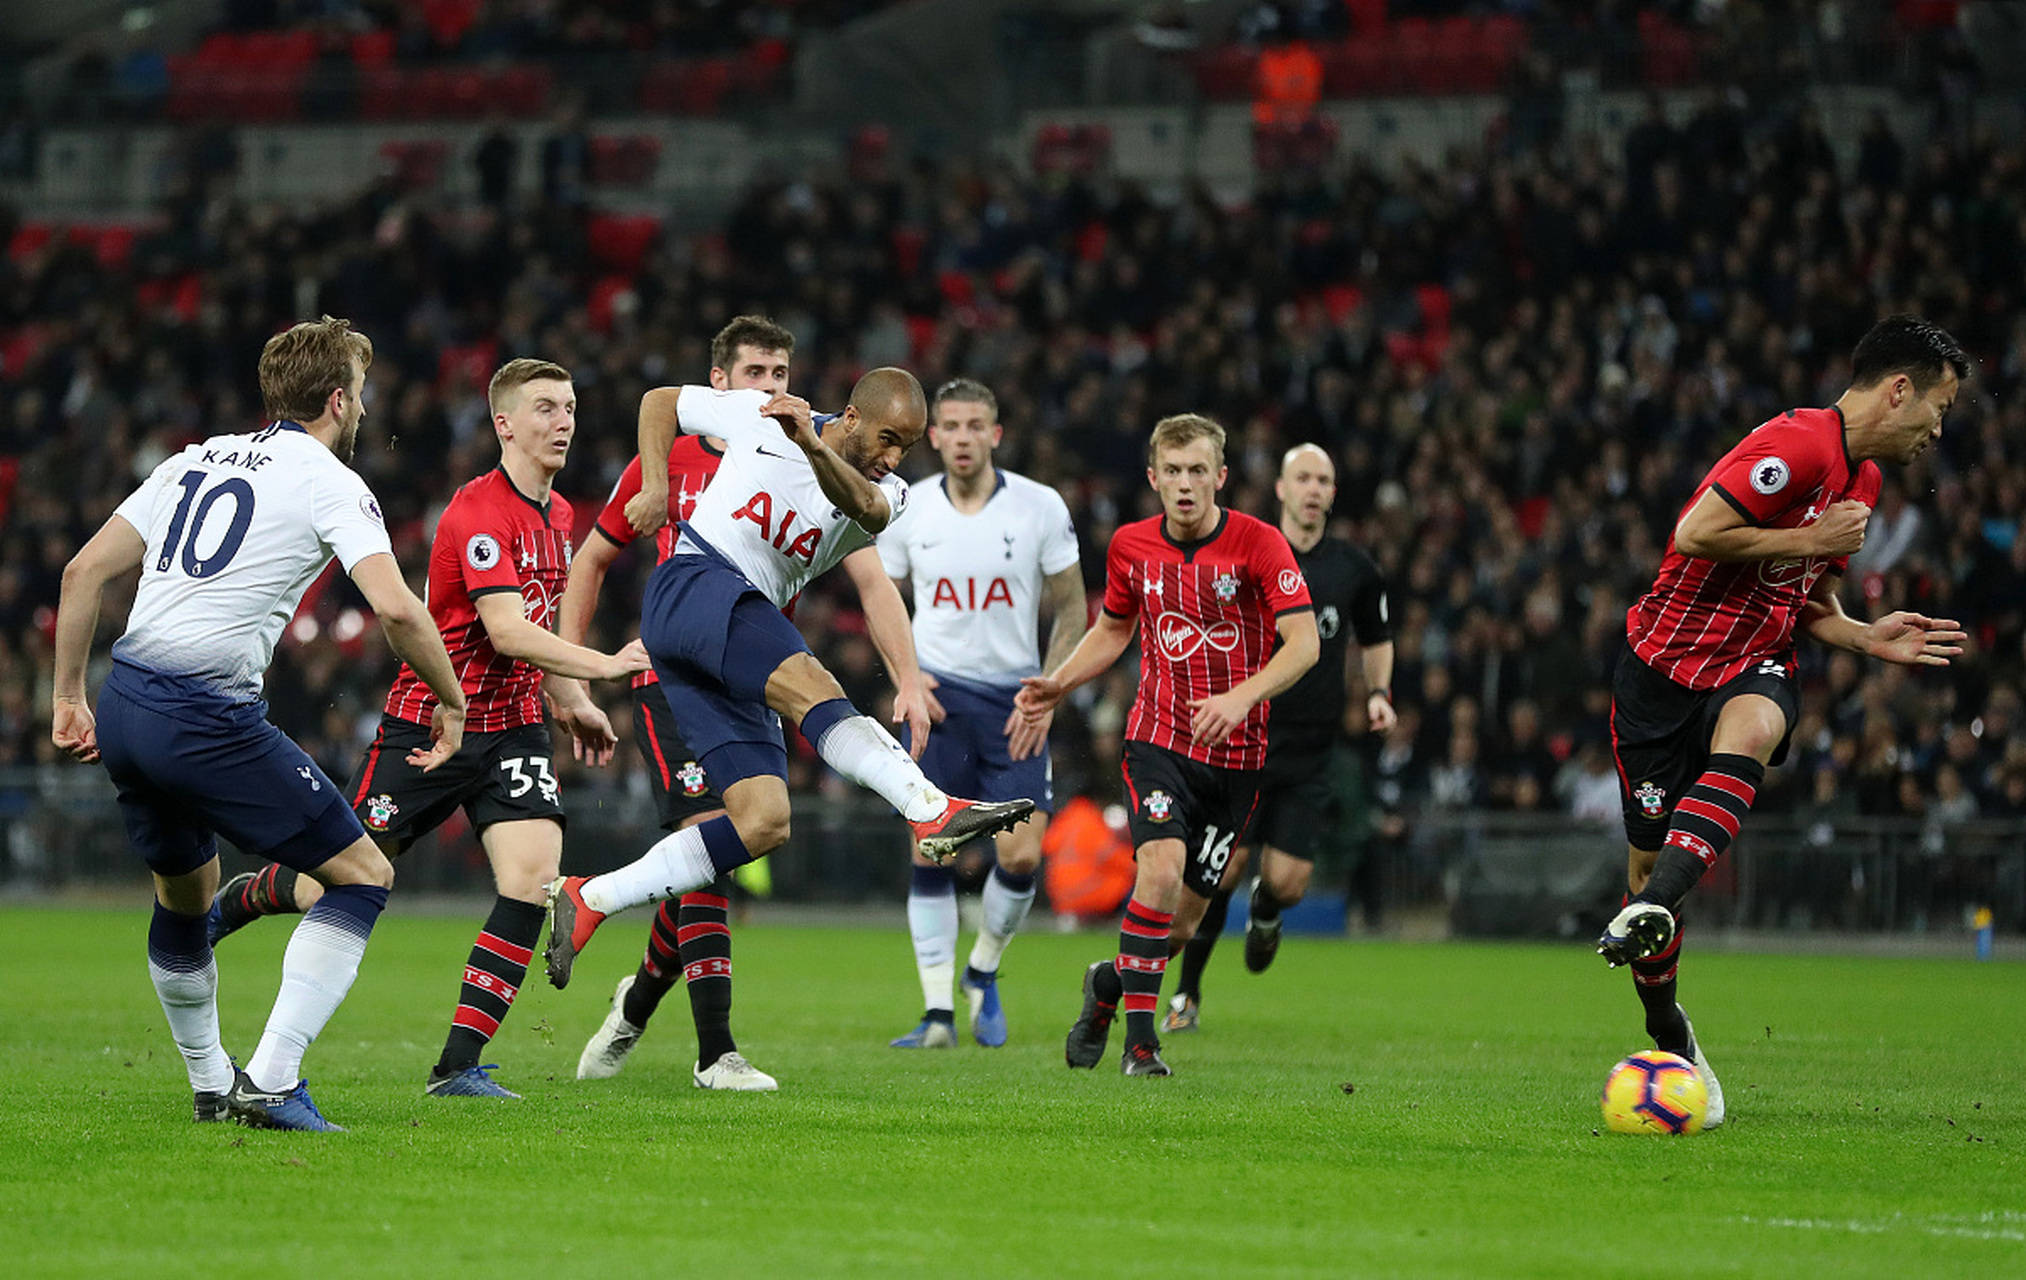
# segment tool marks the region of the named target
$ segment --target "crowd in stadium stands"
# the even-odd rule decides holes
[[[481,392],[497,362],[536,353],[576,370],[581,430],[559,489],[592,510],[632,453],[634,407],[646,387],[704,378],[709,334],[738,311],[765,310],[797,332],[796,388],[820,407],[839,405],[858,370],[885,363],[985,380],[1001,397],[1008,465],[1062,488],[1074,512],[1094,590],[1113,528],[1157,509],[1139,472],[1147,429],[1163,413],[1200,409],[1230,428],[1230,505],[1267,516],[1280,452],[1298,440],[1324,443],[1341,469],[1337,521],[1391,575],[1400,728],[1365,751],[1376,793],[1395,807],[1615,812],[1605,710],[1626,607],[1650,581],[1675,514],[1711,461],[1745,431],[1787,406],[1829,403],[1843,388],[1849,347],[1880,313],[1914,309],[1953,329],[1980,361],[1936,451],[1893,472],[1845,588],[1855,614],[1910,608],[1967,621],[1972,649],[1951,672],[1908,672],[1802,647],[1807,692],[1792,761],[1769,782],[1763,808],[1814,814],[1917,815],[1936,824],[2026,810],[2026,250],[2026,149],[1944,133],[1907,148],[1876,118],[1846,166],[1805,109],[1769,126],[1717,97],[1683,129],[1649,117],[1613,155],[1578,137],[1550,151],[1501,150],[1379,172],[1357,161],[1274,176],[1241,208],[1197,194],[1169,206],[1103,176],[1016,181],[1004,169],[902,162],[873,148],[833,175],[754,187],[719,235],[675,236],[572,206],[437,208],[386,186],[313,214],[234,206],[194,183],[160,229],[123,243],[0,228],[0,763],[47,761],[48,628],[64,560],[153,465],[189,438],[257,421],[253,357],[275,328],[320,311],[351,317],[377,344],[357,465],[380,496],[405,567],[420,576],[434,513],[497,456]],[[342,580],[313,596],[269,679],[275,716],[342,777],[392,675],[384,648]],[[1057,726],[1060,786],[1110,792],[1131,663]],[[797,617],[856,700],[878,703],[882,678],[848,597],[818,590]],[[602,645],[631,622],[625,590],[608,590]]]

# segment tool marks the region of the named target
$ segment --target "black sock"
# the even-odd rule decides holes
[[[1284,905],[1273,894],[1263,879],[1256,883],[1251,894],[1249,914],[1251,922],[1263,925],[1271,925],[1278,922]]]
[[[629,1024],[644,1029],[666,994],[680,978],[682,971],[679,955],[679,903],[665,900],[660,905],[651,927],[644,957],[633,982],[622,1002],[622,1015]]]
[[[1128,1045],[1158,1043],[1155,1012],[1168,957],[1168,942],[1173,913],[1148,906],[1135,897],[1127,904],[1121,928],[1119,954],[1114,966],[1122,993],[1120,1003],[1126,1015]]]
[[[1636,992],[1644,1008],[1646,1032],[1662,1051],[1689,1057],[1690,1048],[1687,1022],[1677,1003],[1678,964],[1682,939],[1681,926],[1679,920],[1673,941],[1665,950],[1651,957],[1629,961]]]
[[[1211,898],[1195,933],[1183,950],[1178,971],[1177,993],[1200,1003],[1202,973],[1227,922],[1231,893],[1222,890]]]
[[[728,1024],[732,1003],[732,961],[728,919],[727,877],[722,877],[708,890],[684,894],[679,903],[677,941],[698,1041],[698,1068],[706,1067],[737,1048]]]
[[[1657,904],[1677,912],[1685,896],[1699,881],[1708,867],[1697,855],[1676,845],[1668,845],[1660,851],[1653,870],[1644,889],[1633,897],[1634,901]]]
[[[262,915],[300,913],[295,894],[299,874],[294,869],[270,863],[238,890],[221,895],[219,906],[222,921],[228,934]]]
[[[509,1011],[523,981],[546,915],[545,906],[499,897],[470,951],[452,1026],[434,1074],[439,1077],[479,1064],[480,1056]]]
[[[1675,806],[1659,858],[1644,890],[1635,896],[1636,901],[1655,903],[1676,911],[1685,896],[1735,839],[1764,779],[1765,766],[1752,757],[1735,753],[1713,753],[1708,759],[1706,770]]]

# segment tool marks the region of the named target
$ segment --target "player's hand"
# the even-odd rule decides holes
[[[813,447],[818,440],[813,421],[813,412],[807,400],[779,391],[760,410],[761,415],[776,420],[790,439],[805,449]]]
[[[928,679],[925,675],[921,680],[910,682],[896,691],[892,721],[896,725],[905,724],[909,732],[909,748],[911,757],[918,761],[925,750],[932,720],[931,705],[934,701],[925,686]],[[940,706],[936,703],[936,711],[940,713]],[[939,714],[932,717],[937,720],[941,718]]]
[[[559,708],[554,713],[556,721],[571,736],[573,756],[577,761],[597,767],[604,767],[611,761],[618,742],[615,731],[606,713],[587,697],[582,702]]]
[[[1234,689],[1221,694],[1193,700],[1187,705],[1192,713],[1191,730],[1194,741],[1208,745],[1223,745],[1256,705]]]
[[[1044,712],[1038,717],[1031,718],[1024,716],[1017,706],[1006,721],[1002,731],[1008,740],[1008,752],[1011,760],[1018,762],[1040,755],[1046,748],[1053,717],[1052,709]]]
[[[55,746],[77,761],[88,764],[97,762],[100,758],[94,715],[84,701],[60,699],[53,702],[52,721],[52,740]]]
[[[1830,505],[1811,527],[1816,537],[1816,555],[1833,558],[1838,558],[1854,554],[1864,543],[1866,528],[1872,509],[1862,502],[1847,499]]]
[[[1067,691],[1061,682],[1047,675],[1025,677],[1021,680],[1022,687],[1015,699],[1015,710],[1024,718],[1032,720],[1052,715],[1054,709]]]
[[[1958,621],[1951,619],[1933,619],[1913,612],[1894,612],[1870,624],[1869,651],[1871,655],[1885,661],[1906,665],[1947,666],[1951,658],[1963,652],[1962,644],[1968,638]]]
[[[433,711],[430,730],[432,742],[431,747],[411,749],[406,758],[407,762],[427,773],[433,771],[453,756],[461,747],[467,712],[461,708],[453,709],[439,702]]]
[[[651,489],[645,485],[625,506],[624,513],[629,524],[637,535],[644,536],[654,533],[668,522],[668,493],[665,483],[657,489]]]
[[[1374,733],[1387,733],[1398,723],[1397,713],[1389,698],[1383,694],[1375,692],[1367,697],[1367,722],[1369,730]]]
[[[931,724],[940,724],[947,718],[947,712],[935,695],[933,691],[940,687],[940,683],[933,675],[923,672],[921,679],[929,717]]]
[[[651,659],[641,639],[636,638],[612,655],[613,669],[606,678],[613,679],[624,678],[651,668]]]

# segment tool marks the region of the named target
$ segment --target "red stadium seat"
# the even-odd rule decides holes
[[[593,330],[601,334],[609,334],[614,323],[615,301],[619,295],[634,288],[631,276],[616,273],[602,276],[594,283],[586,303],[587,318]]]
[[[54,227],[45,223],[24,222],[17,227],[7,246],[8,257],[17,262],[36,253],[49,243],[54,237]]]
[[[395,47],[394,34],[391,30],[379,29],[353,35],[350,39],[351,59],[361,68],[375,68],[388,65],[392,61]]]
[[[586,230],[591,257],[610,270],[630,275],[638,272],[661,232],[660,221],[646,215],[597,214],[588,219]]]
[[[533,118],[546,114],[553,91],[554,75],[549,67],[538,64],[524,64],[505,68],[493,74],[485,90],[487,101],[513,116]]]

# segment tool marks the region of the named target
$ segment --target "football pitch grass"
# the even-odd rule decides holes
[[[1202,1031],[1169,1039],[1170,1080],[1121,1079],[1114,1049],[1096,1072],[1067,1071],[1061,1053],[1081,971],[1116,935],[1035,933],[1013,944],[1002,985],[1014,1038],[1004,1050],[894,1051],[885,1042],[915,1022],[919,995],[903,931],[759,924],[734,930],[740,1047],[783,1082],[778,1095],[713,1094],[691,1088],[688,1006],[678,990],[617,1080],[578,1083],[574,1063],[644,935],[644,911],[608,924],[560,994],[532,975],[488,1060],[521,1103],[424,1098],[476,919],[405,915],[398,901],[373,938],[359,982],[306,1063],[317,1101],[349,1134],[299,1136],[191,1123],[188,1085],[144,972],[145,910],[0,909],[5,1088],[0,1090],[0,1239],[12,1276],[796,1276],[927,1274],[994,1276],[2014,1276],[2026,1274],[2026,1133],[2015,1057],[2026,1045],[2026,975],[2016,963],[1695,952],[1691,933],[1684,997],[1730,1097],[1730,1124],[1686,1140],[1601,1134],[1596,1093],[1615,1058],[1645,1045],[1629,982],[1579,946],[1290,940],[1270,974],[1248,976],[1230,944],[1210,971]],[[287,926],[269,920],[223,944],[221,1005],[227,1047],[250,1054],[275,989]]]

